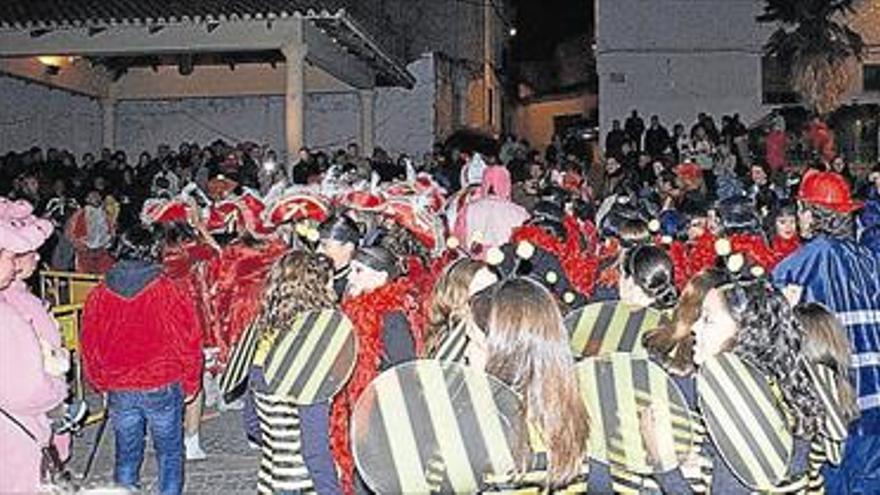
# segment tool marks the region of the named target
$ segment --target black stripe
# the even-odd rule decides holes
[[[316,401],[328,400],[336,394],[344,385],[350,377],[351,371],[356,361],[356,348],[355,337],[353,331],[349,331],[345,341],[327,375],[324,379],[317,392]]]
[[[617,350],[623,352],[630,352],[634,349],[638,339],[643,332],[642,326],[646,317],[647,311],[644,309],[639,311],[630,313],[627,319],[623,333]]]
[[[331,317],[325,326],[319,328],[315,326],[308,328],[308,331],[303,333],[321,332],[320,336],[305,363],[299,376],[295,379],[290,391],[291,397],[306,399],[301,397],[303,391],[309,379],[311,379],[320,361],[332,357],[327,355],[327,347],[335,334],[339,329],[342,315],[338,312],[333,312]],[[319,377],[322,385],[327,376]],[[328,373],[332,373],[333,368],[328,369]],[[299,352],[306,352],[302,348]]]
[[[369,402],[359,402],[359,411],[367,410],[368,421],[364,422],[367,431],[357,431],[358,435],[364,439],[360,442],[354,441],[353,449],[358,462],[358,469],[363,477],[371,480],[381,488],[378,492],[401,493],[401,483],[396,470],[391,465],[392,455],[386,422],[378,401],[376,388],[366,390],[359,401],[365,401],[368,397],[373,400]],[[393,427],[404,427],[407,425],[389,425]],[[357,419],[352,419],[352,424],[358,424]],[[370,446],[369,450],[365,450],[364,446]]]
[[[750,404],[735,404],[720,385],[713,373],[705,372],[701,374],[709,386],[714,390],[721,403],[715,405],[721,407],[728,412],[734,423],[733,427],[744,437],[750,451],[743,453],[736,452],[725,432],[725,427],[712,412],[711,408],[703,407],[704,413],[709,413],[714,419],[715,428],[709,431],[714,440],[717,435],[727,441],[728,448],[724,451],[728,456],[737,457],[744,455],[756,458],[760,469],[762,469],[768,479],[772,479],[770,463],[762,450],[757,447],[757,443],[752,434],[752,429],[744,423],[743,417],[739,414],[738,407],[748,407]],[[729,459],[733,464],[742,467],[746,465],[740,457],[739,462]],[[749,482],[754,486],[757,481],[753,476]],[[721,440],[716,440],[716,445],[722,445]],[[742,471],[739,475],[746,475]],[[742,397],[747,398],[748,394]]]
[[[648,361],[644,359],[633,359],[630,361],[632,372],[632,379],[635,392],[644,392],[650,396],[659,391],[652,391],[650,387]]]
[[[601,308],[595,320],[592,325],[586,345],[583,351],[583,356],[590,356],[598,354],[616,309],[617,303],[602,303]],[[579,325],[584,322],[579,322]]]
[[[614,436],[619,435],[620,424],[617,415],[619,414],[620,406],[616,394],[616,383],[614,379],[613,362],[606,360],[600,360],[595,362],[595,374],[597,382],[596,386],[600,403],[602,407],[600,414],[600,419],[603,425],[606,438],[606,447],[612,451],[610,439]],[[613,305],[606,305],[609,306],[613,308]]]
[[[720,457],[727,462],[729,466],[737,466],[741,467],[746,465],[742,455],[751,455],[751,453],[741,453],[737,450],[730,448],[732,443],[725,430],[722,423],[714,413],[713,409],[708,407],[703,403],[701,408],[708,424],[715,425],[718,427],[710,429],[710,436],[712,439],[715,447],[718,451]],[[755,484],[755,478],[749,474],[746,481],[753,485]],[[724,450],[722,458],[722,454],[721,445],[725,445],[729,447]],[[742,472],[736,472],[741,476],[746,478],[746,473]],[[709,472],[715,471],[713,466]],[[701,446],[701,450],[706,447]]]
[[[435,432],[435,427],[431,420],[429,409],[425,401],[426,395],[430,394],[437,400],[446,400],[445,397],[436,397],[444,393],[440,391],[433,392],[427,389],[420,379],[419,375],[414,370],[410,373],[397,373],[403,395],[403,398],[410,421],[410,427],[414,436],[422,468],[427,468],[429,460],[433,459],[445,462],[442,454],[439,450],[438,434],[449,435],[460,435],[460,431],[448,432]],[[444,479],[438,491],[445,493],[453,491],[448,479]],[[388,425],[390,429],[404,427],[404,425]],[[424,391],[424,393],[406,393],[412,391]],[[425,472],[416,474],[424,476]]]
[[[277,372],[271,379],[267,376],[268,388],[270,392],[275,393],[283,380],[287,372],[298,354],[309,331],[315,324],[315,322],[319,316],[319,312],[310,312],[305,315],[305,321],[289,346],[284,346],[280,344],[288,337],[287,332],[291,331],[290,327],[279,335],[274,346],[266,360],[265,370],[275,367],[274,362],[279,359],[282,360]]]
[[[438,349],[436,359],[443,361],[453,360],[451,356],[457,349],[460,341],[464,340],[466,337],[466,333],[458,325],[448,333],[442,341]]]
[[[505,448],[505,446],[491,445],[487,446],[484,434],[479,427],[478,414],[489,414],[494,412],[476,410],[470,391],[464,382],[466,376],[460,368],[452,366],[443,366],[443,375],[448,389],[450,385],[456,386],[455,395],[450,394],[456,412],[459,426],[463,425],[473,430],[473,436],[463,438],[468,459],[471,460],[471,466],[476,470],[484,468],[491,468],[489,452],[489,448]],[[482,473],[474,473],[479,486],[483,486]],[[492,393],[496,404],[500,403],[498,393]],[[481,461],[486,466],[481,466],[473,460]],[[508,445],[509,452],[513,452],[513,446]],[[510,389],[503,389],[506,393]],[[499,475],[505,473],[493,473]]]
[[[760,387],[763,383],[764,378],[760,375],[756,375],[751,368],[745,367],[749,372],[749,377],[744,377],[736,373],[728,359],[720,359],[719,363],[738,391],[741,397],[748,399],[750,395],[748,392],[747,384],[742,380],[750,379],[756,383]],[[769,439],[772,446],[779,458],[785,460],[789,458],[789,454],[785,446],[766,416],[759,410],[753,409],[758,420],[758,424],[765,437]],[[784,422],[784,416],[778,411],[774,409],[771,413],[774,412],[780,416],[780,420]],[[774,398],[768,396],[767,400],[770,404],[774,404]],[[754,432],[755,428],[750,428],[750,432]],[[755,403],[747,404],[750,408]]]
[[[219,382],[219,387],[224,394],[228,394],[240,385],[247,377],[247,372],[253,360],[256,349],[257,333],[256,329],[253,325],[247,328],[244,339],[240,341],[233,352],[228,365]]]

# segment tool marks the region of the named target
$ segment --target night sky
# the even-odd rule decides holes
[[[543,60],[551,58],[556,44],[576,35],[591,31],[593,23],[593,0],[512,0],[517,12],[515,23],[517,30],[517,35],[513,43],[513,55],[515,60]]]

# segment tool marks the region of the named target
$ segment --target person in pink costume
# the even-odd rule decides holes
[[[454,234],[468,250],[478,247],[474,254],[481,256],[490,248],[502,245],[508,241],[513,229],[521,225],[530,217],[525,209],[511,201],[511,180],[509,172],[504,166],[488,166],[484,171],[478,197],[467,205],[457,217]]]
[[[35,493],[40,485],[41,446],[46,444],[52,439],[49,419],[46,413],[60,404],[67,395],[67,389],[62,370],[63,355],[53,353],[60,348],[60,339],[50,319],[38,301],[27,300],[21,292],[26,290],[18,286],[17,275],[28,259],[16,259],[22,255],[35,251],[52,232],[52,223],[33,217],[30,205],[25,202],[12,202],[0,197],[0,320],[4,323],[0,334],[0,407],[32,433],[42,445],[37,444],[5,415],[0,416],[0,493]]]

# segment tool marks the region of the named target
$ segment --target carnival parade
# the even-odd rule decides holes
[[[293,1],[159,3],[16,1],[0,18],[0,239],[0,494],[254,493],[267,494],[740,494],[880,494],[880,106],[879,1],[797,2],[774,0],[683,7],[657,0],[682,16],[679,35],[649,30],[665,8],[602,0],[565,24],[575,2],[451,1],[461,11],[441,31],[483,42],[480,62],[457,75],[455,47],[425,35],[440,3],[352,2]],[[685,45],[689,35],[708,36],[702,17],[717,8],[749,25],[763,50]],[[762,95],[721,80],[730,68],[741,74],[753,56],[764,65]],[[397,55],[390,26],[416,28],[409,41],[431,55]],[[583,57],[591,61],[580,84],[564,83]],[[506,65],[503,55],[516,62],[519,86],[504,83]],[[544,115],[548,104],[575,105],[576,113]],[[709,67],[695,83],[685,68],[696,60]],[[652,41],[642,48],[625,37],[637,31]],[[557,67],[554,86],[536,75]],[[483,28],[471,33],[463,21],[477,19]],[[640,73],[665,56],[657,74]],[[766,41],[761,27],[783,26]],[[767,67],[787,59],[787,73]]]

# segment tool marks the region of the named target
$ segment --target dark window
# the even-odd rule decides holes
[[[880,91],[880,64],[866,64],[863,68],[863,86],[865,92],[876,92]]]

